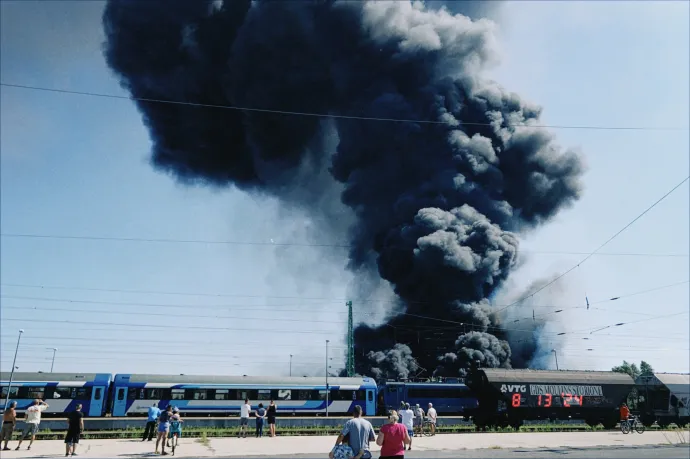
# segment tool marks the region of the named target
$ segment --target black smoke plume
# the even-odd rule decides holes
[[[401,0],[392,1],[146,0],[109,0],[104,13],[106,61],[134,98],[186,102],[182,105],[139,100],[137,104],[152,138],[152,163],[183,182],[236,187],[249,192],[274,195],[324,220],[326,188],[341,188],[340,202],[349,208],[350,270],[362,277],[380,277],[391,284],[404,309],[379,326],[360,325],[355,332],[357,371],[383,378],[413,376],[419,373],[458,374],[474,359],[491,366],[511,366],[510,339],[489,301],[517,263],[518,234],[546,222],[580,196],[583,165],[576,153],[560,151],[547,131],[537,126],[541,110],[481,76],[483,65],[493,59],[493,22]],[[327,231],[340,225],[332,221],[324,225]],[[336,117],[296,115],[312,112]],[[250,107],[253,111],[221,107]],[[520,356],[522,366],[530,356]]]

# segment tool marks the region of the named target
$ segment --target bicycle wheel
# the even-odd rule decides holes
[[[624,434],[628,434],[630,431],[631,430],[630,425],[628,422],[621,422],[620,427],[622,433]]]
[[[640,422],[638,421],[636,422],[635,423],[635,427],[634,425],[635,431],[639,434],[640,434],[644,433],[646,429],[644,425]]]
[[[427,422],[423,424],[423,434],[426,436],[431,436],[433,435],[432,431],[432,427],[431,423]]]

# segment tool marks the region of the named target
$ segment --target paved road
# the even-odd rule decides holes
[[[504,433],[470,434],[451,434],[413,439],[413,451],[407,453],[405,458],[508,459],[547,459],[552,458],[583,459],[690,459],[690,432],[685,431],[676,433],[660,432],[647,432],[641,435],[624,435],[618,432]],[[325,459],[333,444],[335,437],[300,437],[252,438],[185,438],[184,434],[175,458],[318,458]],[[137,440],[103,440],[95,439],[81,442],[77,453],[90,459],[108,458],[154,458],[154,443]],[[21,451],[2,452],[1,459],[12,458],[60,457],[64,452],[64,442],[58,441],[37,441],[28,452],[24,443]],[[372,445],[374,457],[379,458],[378,446]],[[681,443],[681,448],[670,447]],[[9,445],[15,447],[16,441]]]
[[[541,449],[491,449],[456,451],[412,451],[405,454],[406,459],[541,459],[673,459],[690,459],[690,447],[686,446],[626,447],[576,448],[561,448],[545,450]],[[289,458],[300,459],[325,459],[328,455],[318,454],[292,454],[290,455],[252,456],[251,459],[285,459]],[[239,459],[236,457],[229,457],[226,459]],[[379,457],[375,453],[374,458]]]

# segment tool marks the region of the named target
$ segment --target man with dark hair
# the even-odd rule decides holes
[[[1,433],[0,437],[0,441],[4,441],[4,451],[9,451],[10,449],[8,446],[9,441],[11,440],[12,434],[16,425],[16,410],[15,410],[17,403],[13,400],[3,415],[3,421]]]
[[[82,405],[78,404],[75,410],[68,415],[68,429],[65,438],[66,452],[65,456],[76,456],[76,447],[80,441],[80,436],[84,429],[84,423],[83,421],[84,415],[82,411]]]
[[[373,427],[370,422],[362,417],[362,407],[358,405],[354,406],[353,419],[348,420],[345,424],[341,433],[336,440],[335,446],[340,445],[345,437],[349,435],[349,445],[354,455],[364,459],[369,459],[372,457],[369,449],[369,442],[375,441],[375,436]],[[334,459],[334,454],[332,450],[328,458]]]
[[[156,428],[157,420],[161,413],[161,411],[158,407],[158,403],[153,403],[153,405],[148,408],[148,417],[142,441],[152,441]]]

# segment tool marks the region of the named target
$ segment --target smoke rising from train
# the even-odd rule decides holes
[[[380,277],[391,284],[406,314],[393,314],[380,326],[359,325],[355,334],[358,373],[386,377],[410,376],[422,371],[457,375],[472,359],[494,367],[511,367],[511,339],[489,302],[518,260],[518,234],[544,223],[580,197],[583,165],[577,153],[561,150],[547,131],[537,126],[541,110],[481,76],[483,66],[494,58],[493,23],[406,1],[383,2],[206,0],[175,1],[161,0],[109,0],[103,16],[106,61],[135,98],[189,102],[185,105],[143,101],[136,102],[152,138],[152,164],[181,181],[219,187],[233,186],[248,192],[274,196],[309,212],[320,224],[320,230],[338,240],[346,223],[350,247],[348,269],[362,278]],[[285,114],[280,111],[340,115],[333,118]],[[530,355],[522,345],[518,366],[528,364]],[[274,112],[217,108],[208,106],[246,107]],[[360,117],[419,121],[371,121]],[[332,213],[344,205],[348,214]]]

